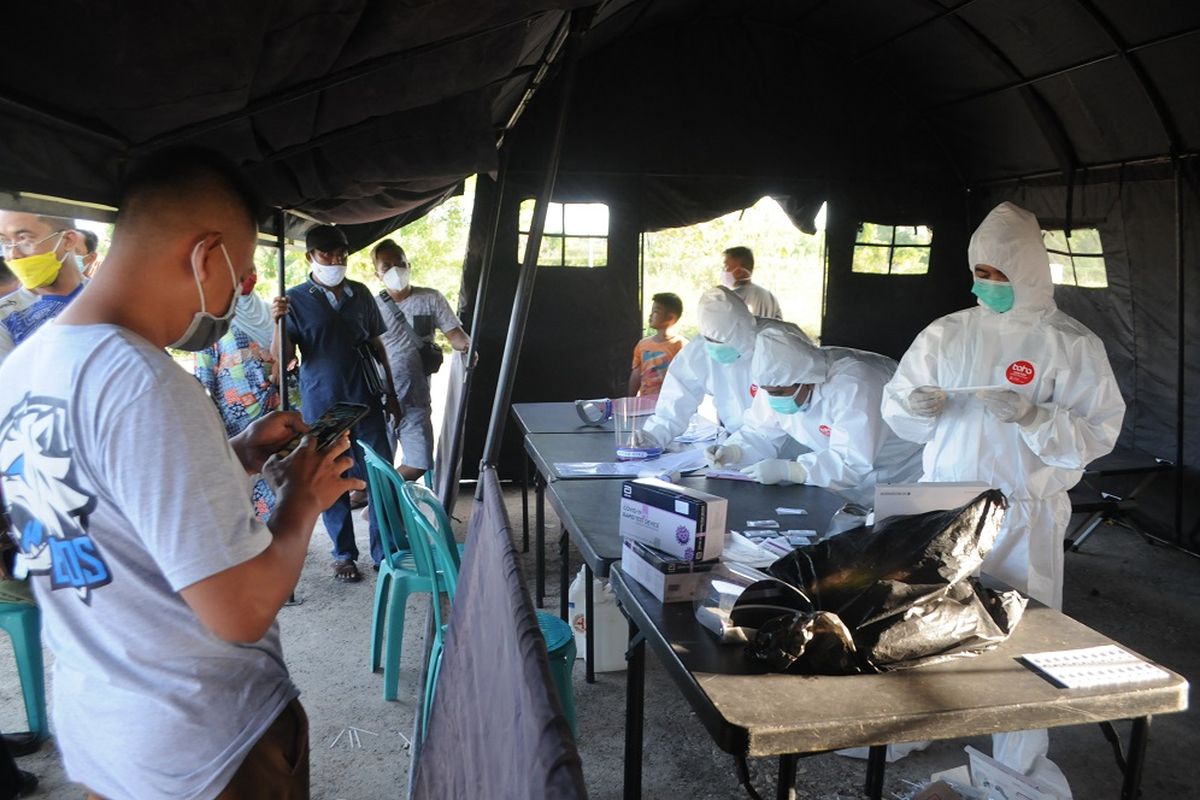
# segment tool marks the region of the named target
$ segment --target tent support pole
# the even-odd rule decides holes
[[[286,295],[286,214],[282,208],[276,208],[274,215],[274,220],[276,231],[276,241],[278,265],[278,296],[282,297]],[[277,323],[278,329],[278,340],[280,344],[280,351],[277,356],[278,368],[278,389],[280,396],[280,410],[289,410],[289,400],[286,383],[286,364],[283,359],[288,349],[286,326],[286,318],[281,318]]]
[[[480,468],[494,467],[498,461],[521,348],[532,299],[539,253],[549,204],[555,185],[575,74],[580,54],[580,44],[595,9],[581,9],[571,12],[571,31],[565,47],[566,55],[554,135],[547,157],[542,185],[536,200],[533,217],[515,294],[490,422]]]
[[[1182,165],[1178,159],[1174,159],[1175,251],[1175,272],[1177,300],[1177,380],[1175,492],[1174,527],[1177,544],[1182,544],[1184,535],[1183,520],[1185,463],[1184,456],[1185,429],[1186,319],[1183,216],[1184,210]]]

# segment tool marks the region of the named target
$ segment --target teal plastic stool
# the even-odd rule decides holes
[[[547,648],[551,674],[557,689],[561,705],[573,735],[577,735],[577,728],[573,690],[572,674],[576,656],[575,639],[570,625],[562,619],[547,612],[537,611],[537,620]]]
[[[29,730],[42,739],[49,738],[45,693],[44,666],[40,635],[41,614],[37,605],[18,603],[0,603],[0,625],[11,637],[24,700]]]

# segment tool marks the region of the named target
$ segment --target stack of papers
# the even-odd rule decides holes
[[[704,466],[706,462],[703,450],[692,449],[674,453],[665,453],[656,458],[644,460],[601,462],[558,462],[553,465],[558,474],[564,477],[587,477],[616,476],[639,477],[645,475],[658,475],[696,470]]]
[[[1167,672],[1114,645],[1106,645],[1089,648],[1028,654],[1022,656],[1023,660],[1062,688],[1087,688],[1149,682],[1169,678]]]

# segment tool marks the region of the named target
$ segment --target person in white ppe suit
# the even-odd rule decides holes
[[[710,446],[706,452],[710,466],[750,465],[740,471],[763,484],[787,483],[820,486],[838,492],[851,501],[871,505],[876,482],[913,482],[921,476],[921,446],[900,438],[883,421],[880,410],[883,388],[896,371],[896,362],[881,355],[845,348],[819,347],[780,328],[768,328],[757,334],[750,376],[760,387],[740,430],[721,445]],[[793,460],[780,457],[793,440],[809,450]]]
[[[728,431],[735,432],[742,427],[743,415],[750,405],[756,391],[751,378],[751,364],[757,332],[770,327],[780,327],[807,339],[797,326],[781,321],[754,317],[737,294],[725,287],[714,287],[701,295],[697,312],[700,334],[681,349],[669,365],[653,414],[646,422],[640,435],[643,442],[667,448],[674,438],[683,433],[706,395],[711,395],[721,424]]]
[[[1061,609],[1064,560],[1063,542],[1072,511],[1066,492],[1080,480],[1085,465],[1113,450],[1126,409],[1101,341],[1088,328],[1056,308],[1047,253],[1036,216],[1006,201],[991,211],[971,237],[967,254],[979,305],[936,320],[917,336],[885,391],[882,414],[899,436],[924,445],[922,481],[981,481],[1003,490],[1010,503],[997,543],[981,569],[1048,606]],[[1061,771],[1044,757],[1049,742],[1045,730],[996,735],[993,744],[994,756],[1004,764],[1059,788],[1059,796],[1071,797]],[[984,387],[975,392],[949,394],[946,389]]]

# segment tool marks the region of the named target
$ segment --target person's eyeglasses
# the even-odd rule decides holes
[[[0,248],[6,258],[10,258],[15,250],[25,256],[33,255],[37,247],[42,243],[57,235],[64,233],[64,230],[58,230],[40,239],[35,239],[33,234],[23,233],[11,240],[0,236]]]

